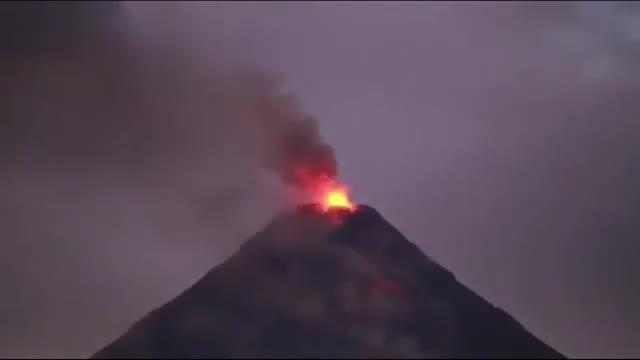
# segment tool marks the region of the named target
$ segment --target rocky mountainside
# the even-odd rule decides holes
[[[92,358],[234,358],[238,357],[283,358],[355,357],[438,358],[565,358],[530,333],[512,317],[489,303],[456,280],[455,276],[425,255],[371,207],[361,205],[354,211],[334,211],[327,213],[312,204],[281,215],[242,246],[234,256],[214,268],[191,287],[168,303],[161,306],[134,324],[126,333],[95,354]]]

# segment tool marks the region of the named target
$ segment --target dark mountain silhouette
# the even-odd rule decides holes
[[[228,260],[215,267],[195,284],[173,300],[153,311],[135,324],[122,336],[95,354],[93,358],[233,358],[241,357],[282,358],[358,357],[431,358],[565,358],[530,333],[510,315],[492,305],[456,280],[455,276],[425,255],[371,207],[362,205],[353,213],[346,211],[322,212],[318,207],[310,205],[282,215],[249,240]]]

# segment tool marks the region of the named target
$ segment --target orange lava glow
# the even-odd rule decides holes
[[[324,211],[328,211],[333,209],[354,211],[356,207],[355,203],[350,199],[348,187],[334,179],[323,179],[315,184],[313,192],[315,201],[320,204]]]
[[[354,209],[354,205],[349,198],[347,190],[345,187],[338,187],[336,188],[330,188],[326,193],[324,197],[323,203],[323,207],[327,210],[334,208],[338,208],[352,210]]]

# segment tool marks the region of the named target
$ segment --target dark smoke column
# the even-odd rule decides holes
[[[193,286],[170,302],[153,311],[131,327],[125,334],[95,354],[94,358],[146,357],[151,358],[224,358],[235,357],[302,358],[336,357],[488,358],[563,358],[563,356],[530,333],[508,314],[492,305],[457,281],[454,275],[429,258],[370,207],[361,205],[354,211],[342,210],[331,215],[316,206],[304,206],[293,212],[282,215],[244,244],[238,252],[224,263],[214,268]],[[331,221],[336,216],[342,217],[340,222]]]
[[[100,2],[80,1],[2,1],[0,5],[0,54],[26,53],[30,54],[64,50],[84,45],[90,46],[105,37],[113,36],[116,22],[121,21],[123,7],[122,1],[104,1]]]
[[[250,66],[238,66],[224,75],[225,98],[231,99],[222,104],[222,108],[232,108],[234,99],[245,99],[248,105],[243,108],[241,119],[251,119],[250,130],[240,135],[245,142],[256,144],[256,148],[260,149],[260,162],[266,169],[274,174],[285,184],[298,192],[297,202],[316,202],[315,197],[321,189],[337,181],[338,167],[334,152],[331,146],[323,141],[315,118],[303,111],[294,97],[284,91],[280,79],[269,72],[259,68]]]

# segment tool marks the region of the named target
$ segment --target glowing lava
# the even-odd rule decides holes
[[[349,197],[349,191],[348,187],[339,181],[333,176],[325,174],[319,174],[311,170],[307,167],[299,167],[294,172],[294,176],[300,184],[304,201],[311,201],[319,206],[322,211],[327,212],[334,210],[341,212],[347,211],[352,212],[356,210],[357,206]]]
[[[351,203],[350,203],[346,194],[340,191],[333,191],[328,194],[327,195],[326,203],[328,207],[351,207]]]
[[[343,185],[337,184],[333,182],[328,184],[322,193],[321,203],[325,211],[332,209],[341,209],[353,211],[355,209],[355,205],[349,198],[348,193],[348,189]]]

